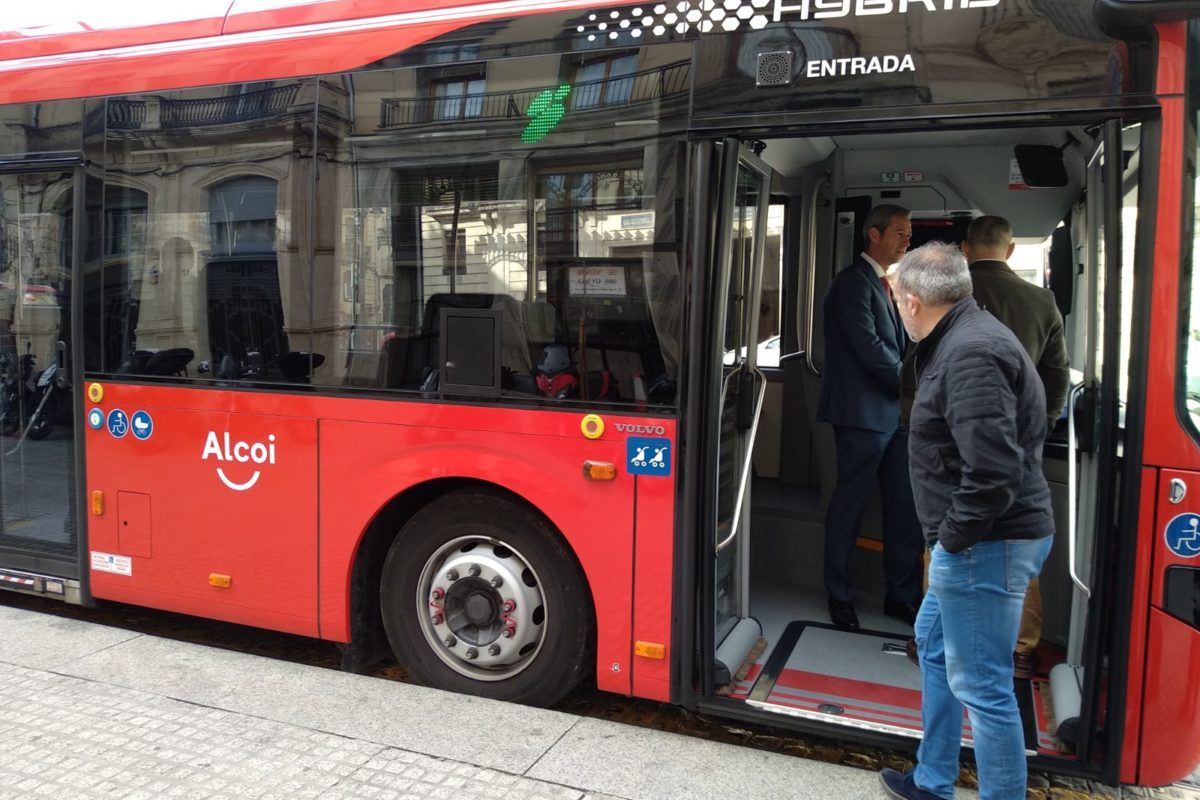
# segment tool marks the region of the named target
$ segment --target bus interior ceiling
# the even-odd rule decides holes
[[[919,707],[919,671],[906,660],[903,644],[913,634],[910,627],[883,614],[883,576],[878,492],[868,501],[852,566],[856,605],[866,637],[836,634],[829,622],[822,572],[824,512],[836,479],[832,427],[815,421],[822,359],[822,299],[829,281],[856,253],[855,233],[867,208],[885,201],[912,210],[913,247],[930,240],[960,242],[972,217],[997,214],[1011,221],[1018,250],[1011,263],[1025,278],[1046,286],[1052,233],[1062,224],[1073,234],[1072,281],[1082,281],[1087,165],[1101,135],[1102,125],[1074,127],[995,128],[765,140],[761,158],[777,172],[771,202],[787,196],[787,221],[767,235],[767,271],[782,267],[777,282],[795,301],[777,300],[782,327],[776,331],[789,345],[778,368],[765,364],[769,382],[753,454],[752,500],[748,542],[750,614],[761,626],[766,647],[743,666],[742,681],[725,690],[736,699],[767,700],[755,677],[786,662],[777,649],[797,647],[795,637],[802,632],[824,656],[810,655],[807,667],[816,672],[829,662],[831,680],[873,696],[874,668]],[[1072,599],[1064,544],[1061,536],[1042,574],[1045,614],[1041,665],[1034,689],[1066,648]],[[1065,531],[1068,499],[1065,420],[1061,420],[1046,448],[1044,468],[1051,487],[1058,530]],[[1019,145],[1039,145],[1041,154],[1060,152],[1062,169],[1054,180],[1021,176],[1013,148]],[[1081,364],[1084,332],[1080,313],[1064,315],[1068,351],[1073,365]],[[1056,752],[1045,732],[1037,745],[1042,752]],[[1033,187],[1034,183],[1062,183],[1066,185]]]

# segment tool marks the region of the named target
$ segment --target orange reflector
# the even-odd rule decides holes
[[[214,587],[221,588],[231,588],[232,576],[213,573],[209,575],[209,584]]]
[[[636,641],[634,651],[636,655],[648,658],[660,660],[665,659],[665,647],[663,644],[640,641]]]
[[[587,480],[609,481],[614,480],[616,476],[616,469],[614,464],[607,462],[602,462],[584,461],[582,470],[583,475]]]
[[[102,515],[104,510],[103,492],[98,490],[92,492],[91,499],[91,503],[92,513],[95,515]]]

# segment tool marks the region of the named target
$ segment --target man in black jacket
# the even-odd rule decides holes
[[[909,452],[914,501],[931,554],[928,590],[915,624],[922,674],[923,737],[915,769],[905,774],[886,768],[880,775],[888,797],[910,800],[953,800],[965,705],[970,719],[982,800],[1019,800],[1025,797],[1027,777],[1022,726],[1013,689],[1013,654],[1026,585],[1039,571],[1050,548],[1053,524],[1049,489],[1041,469],[1041,451],[1046,428],[1046,403],[1041,381],[1029,356],[1010,330],[975,304],[967,262],[956,247],[933,242],[906,254],[895,268],[892,285],[904,327],[917,345],[915,360],[917,387],[910,422]]]
[[[1046,394],[1048,435],[1062,415],[1070,385],[1070,367],[1064,339],[1063,323],[1053,293],[1020,278],[1006,263],[1014,251],[1011,224],[1001,216],[985,215],[972,221],[962,246],[971,273],[974,298],[980,307],[994,316],[1014,333],[1034,363]],[[1037,649],[1042,633],[1043,608],[1038,577],[1034,576],[1027,589],[1018,641],[1013,655],[1016,678],[1030,678],[1037,665]]]

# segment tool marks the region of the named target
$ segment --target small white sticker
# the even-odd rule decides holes
[[[1025,182],[1016,158],[1010,158],[1009,183],[1008,189],[1012,190],[1023,190],[1031,188]]]
[[[104,553],[96,551],[91,551],[91,566],[93,570],[128,576],[132,576],[132,561],[131,557]]]

